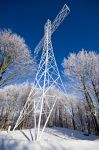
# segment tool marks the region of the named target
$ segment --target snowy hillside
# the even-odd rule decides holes
[[[82,135],[84,134],[73,130],[62,128],[48,128],[46,129],[41,141],[37,142],[33,142],[32,140],[33,138],[33,129],[29,130],[17,131],[12,131],[9,133],[8,133],[5,131],[1,131],[0,136],[0,150],[91,150],[96,149],[94,150],[99,150],[99,138],[98,136],[94,136],[92,135],[88,136]]]

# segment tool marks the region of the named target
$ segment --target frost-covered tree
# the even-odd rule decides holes
[[[94,126],[93,126],[90,112],[88,111],[88,107],[86,103],[80,100],[79,97],[76,96],[72,94],[67,94],[65,95],[61,92],[54,88],[51,88],[48,92],[47,94],[49,95],[55,96],[58,98],[55,106],[52,113],[48,123],[47,126],[53,126],[71,128],[77,130],[79,130],[85,132],[85,131],[89,133],[95,133]],[[32,87],[32,86],[33,85],[28,82],[27,82],[19,84],[11,85],[6,86],[1,89],[0,90],[0,129],[6,129],[7,131],[9,124],[13,128],[20,113],[23,107],[26,102],[27,98]],[[33,111],[30,112],[28,116],[27,114],[24,119],[20,124],[18,127],[19,129],[22,128],[34,128]],[[54,100],[55,99],[49,99],[47,96],[49,103],[49,107],[51,106]],[[43,113],[42,118],[42,126],[44,123],[46,118],[46,114],[44,115]],[[49,112],[49,108],[45,105],[44,110],[45,108],[45,112]]]
[[[70,56],[67,58],[68,59],[64,58],[63,63],[64,71],[64,75],[69,79],[71,86],[72,84],[73,89],[75,89],[78,94],[82,94],[80,96],[84,97],[88,105],[89,110],[92,116],[93,120],[94,127],[99,134],[99,126],[97,122],[97,117],[95,115],[95,110],[99,105],[99,55],[92,51],[88,52],[84,50],[83,50],[78,53],[79,54],[71,53]]]
[[[0,86],[5,84],[8,81],[12,79],[18,79],[22,77],[28,76],[32,74],[33,74],[35,66],[35,64],[31,56],[31,53],[28,47],[25,42],[25,40],[15,33],[14,33],[10,30],[1,30],[0,33]]]
[[[7,129],[8,129],[8,126],[11,125],[13,126],[13,124],[16,119],[19,115],[19,114],[25,103],[29,94],[31,88],[31,84],[27,82],[26,83],[11,85],[3,87],[5,88],[0,89],[0,128]]]

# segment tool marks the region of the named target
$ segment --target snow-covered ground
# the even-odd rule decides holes
[[[99,150],[99,137],[91,135],[89,136],[84,136],[83,133],[78,132],[73,130],[62,128],[58,128],[54,127],[56,128],[47,128],[44,133],[42,138],[41,141],[35,142],[32,141],[33,137],[33,129],[29,130],[17,131],[12,131],[8,133],[5,131],[1,131],[0,134],[0,150]]]

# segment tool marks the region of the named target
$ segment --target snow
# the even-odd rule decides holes
[[[14,131],[10,131],[8,134],[6,131],[1,131],[0,134],[0,150],[91,150],[96,149],[94,150],[99,150],[99,137],[97,136],[92,135],[88,136],[83,135],[83,133],[76,131],[64,128],[59,128],[53,127],[55,128],[47,128],[45,131],[41,140],[36,142],[32,141],[33,139],[33,129],[29,129],[20,131],[18,130]]]

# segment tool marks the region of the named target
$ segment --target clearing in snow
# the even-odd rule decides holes
[[[43,135],[41,140],[39,141],[33,142],[33,140],[34,134],[33,136],[34,129],[21,130],[11,131],[8,133],[5,131],[1,131],[0,136],[0,150],[94,150],[99,150],[99,137],[97,136],[91,135],[87,136],[83,135],[83,133],[76,131],[64,128],[59,128],[53,127],[55,128],[46,128],[46,129]]]

